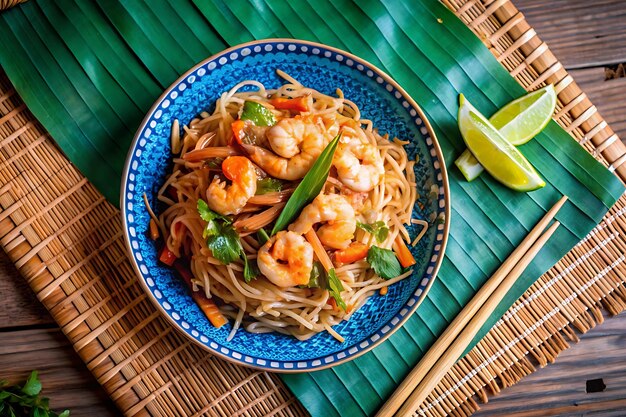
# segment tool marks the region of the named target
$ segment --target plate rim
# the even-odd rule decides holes
[[[327,369],[353,360],[377,347],[403,326],[414,313],[424,300],[437,276],[445,255],[450,226],[451,204],[449,181],[444,156],[432,125],[421,108],[409,94],[387,73],[368,61],[342,49],[317,42],[292,38],[266,38],[242,43],[225,49],[204,59],[189,69],[168,86],[154,102],[139,125],[128,149],[120,183],[120,214],[122,218],[123,233],[127,256],[130,258],[133,269],[140,284],[153,305],[177,332],[204,350],[232,363],[254,369],[279,373],[299,373]],[[444,203],[444,220],[439,254],[431,273],[432,277],[422,291],[417,302],[410,306],[406,314],[388,331],[376,340],[352,354],[348,354],[329,363],[324,363],[324,358],[346,351],[349,347],[334,353],[307,360],[275,360],[265,359],[266,362],[292,363],[292,368],[266,366],[234,358],[221,352],[219,348],[215,349],[197,339],[180,325],[163,307],[150,288],[133,255],[134,251],[130,242],[126,200],[126,192],[133,154],[142,134],[156,110],[166,97],[182,82],[197,70],[208,63],[242,48],[281,42],[288,44],[292,43],[329,50],[371,70],[399,92],[404,100],[409,103],[409,108],[413,108],[421,119],[427,131],[427,135],[431,137],[436,157],[439,161],[442,180]],[[320,366],[297,367],[299,362],[311,362],[316,359],[320,361]],[[416,290],[411,293],[411,297],[415,295]],[[358,346],[362,341],[353,345]]]

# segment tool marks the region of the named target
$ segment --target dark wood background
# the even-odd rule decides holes
[[[605,323],[582,336],[580,342],[561,354],[557,361],[496,396],[477,413],[476,417],[499,416],[592,416],[597,417],[626,416],[626,314],[606,319]],[[70,408],[72,417],[91,416],[115,416],[120,414],[90,373],[4,253],[0,251],[0,294],[3,302],[0,311],[0,379],[7,379],[12,382],[22,382],[33,368],[39,370],[44,387],[43,394],[51,399],[52,409],[59,410]],[[605,73],[611,73],[621,63],[626,63],[626,0],[513,0],[539,35],[550,47],[620,137],[626,140],[626,77],[605,80]],[[586,380],[602,378],[607,388],[602,392],[586,393]]]

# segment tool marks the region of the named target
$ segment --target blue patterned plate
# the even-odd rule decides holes
[[[400,327],[415,310],[430,286],[442,261],[449,225],[449,191],[442,153],[431,128],[418,106],[388,75],[358,57],[324,45],[290,39],[276,39],[245,44],[231,48],[200,63],[177,80],[156,102],[141,125],[129,151],[121,188],[121,206],[126,240],[131,258],[141,281],[154,302],[173,325],[195,342],[215,354],[240,364],[271,371],[294,372],[325,368],[350,360],[379,344]],[[145,192],[151,205],[171,165],[169,138],[172,122],[176,117],[183,126],[202,111],[210,109],[220,94],[242,80],[251,79],[260,81],[268,88],[276,88],[284,82],[276,75],[276,69],[281,69],[307,86],[332,95],[338,88],[360,107],[362,117],[372,120],[380,132],[412,142],[406,147],[411,159],[420,156],[415,166],[419,203],[415,205],[414,217],[428,220],[431,225],[424,237],[413,250],[417,263],[412,276],[390,287],[387,296],[375,295],[348,320],[334,327],[346,340],[341,344],[325,331],[304,342],[278,333],[252,334],[240,329],[231,341],[225,341],[231,328],[230,323],[217,329],[211,325],[193,301],[183,281],[170,269],[159,264],[154,243],[145,235],[150,219],[142,198]]]

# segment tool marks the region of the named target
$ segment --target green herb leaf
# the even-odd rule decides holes
[[[42,385],[38,378],[38,373],[34,369],[30,375],[22,389],[23,393],[30,396],[35,396],[39,394],[42,388]]]
[[[260,273],[257,264],[254,262],[250,262],[245,254],[245,253],[241,247],[240,255],[244,262],[244,269],[243,273],[245,281],[248,283],[253,279],[255,279]]]
[[[337,276],[334,267],[328,271],[328,289],[330,294],[335,300],[338,306],[345,311],[347,310],[347,307],[341,296],[341,292],[344,289],[342,283]]]
[[[277,192],[281,191],[283,186],[283,182],[277,179],[271,177],[267,177],[262,179],[257,180],[257,188],[256,195],[261,195],[266,194],[272,192]]]
[[[257,239],[260,245],[264,245],[270,238],[265,229],[262,228],[257,231]]]
[[[393,251],[386,249],[380,248],[376,246],[371,246],[368,252],[367,261],[374,270],[376,274],[385,279],[390,279],[399,276],[402,272],[402,268],[398,260]]]
[[[70,416],[70,412],[69,410],[65,410],[60,414],[59,413],[58,417],[68,417]]]
[[[270,235],[272,235],[286,228],[299,214],[303,207],[310,203],[320,192],[328,176],[337,144],[341,136],[340,132],[328,145],[320,155],[316,161],[297,187],[278,218]]]
[[[357,227],[373,235],[378,243],[384,242],[387,238],[389,231],[389,229],[386,224],[382,221],[377,221],[373,223],[369,224],[363,223],[357,221]]]
[[[256,102],[250,101],[245,101],[240,119],[243,120],[248,120],[252,121],[255,125],[260,126],[272,126],[277,122],[272,112],[264,106]]]
[[[203,232],[203,238],[207,239],[206,238],[217,235],[219,232],[219,225],[217,220],[221,220],[222,224],[230,224],[232,220],[215,212],[210,209],[205,201],[199,198],[197,204],[197,209],[201,218],[207,222],[207,224]]]
[[[227,265],[239,258],[241,251],[241,244],[239,240],[239,236],[235,230],[231,225],[216,223],[216,234],[209,236],[207,240],[207,246],[212,252],[213,256],[223,264]]]
[[[307,285],[301,287],[308,288],[328,288],[327,275],[325,270],[322,265],[320,261],[314,261],[312,269],[310,275],[310,279]]]
[[[232,225],[230,219],[212,211],[204,200],[199,199],[197,203],[197,208],[201,218],[208,223],[203,232],[203,236],[207,241],[207,246],[212,252],[213,256],[223,264],[227,265],[239,258],[243,259],[244,265],[244,278],[247,283],[260,274],[255,264],[249,262],[247,258],[238,234]]]
[[[49,409],[49,399],[44,397],[39,397],[43,386],[38,378],[38,372],[33,370],[23,386],[7,386],[7,381],[0,381],[0,385],[3,389],[0,393],[0,417],[24,416],[41,417],[58,417],[57,413],[54,412]],[[60,415],[64,417],[69,417],[69,411],[67,410]]]

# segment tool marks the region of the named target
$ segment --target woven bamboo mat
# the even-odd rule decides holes
[[[173,330],[152,306],[141,287],[126,256],[118,212],[64,157],[22,102],[2,72],[0,76],[0,243],[44,305],[48,308],[85,363],[125,415],[179,416],[188,415],[300,416],[306,413],[275,375],[233,365],[206,353]],[[421,410],[426,416],[469,415],[478,408],[477,399],[487,401],[487,395],[513,383],[551,361],[576,338],[576,331],[585,332],[602,321],[602,308],[614,315],[626,309],[625,266],[626,197],[622,197],[597,227],[563,259],[536,282],[469,354],[459,361],[434,390]],[[554,83],[560,96],[556,118],[584,147],[623,179],[626,175],[626,148],[514,6],[507,0],[443,1],[485,41],[497,58],[529,91],[547,83]]]

